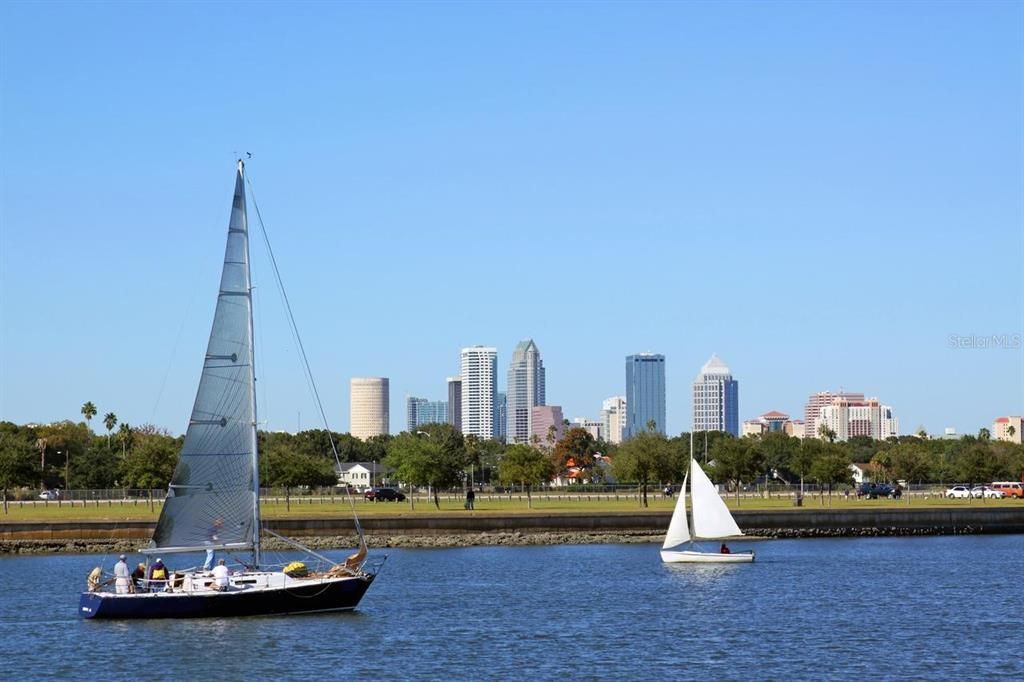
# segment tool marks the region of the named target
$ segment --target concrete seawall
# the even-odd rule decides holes
[[[901,509],[897,508],[848,509],[832,511],[807,509],[738,511],[734,514],[739,525],[747,534],[775,537],[984,533],[1024,533],[1024,506],[1018,507]],[[363,518],[361,523],[369,538],[379,539],[407,536],[429,537],[480,534],[583,534],[587,536],[653,534],[664,533],[671,515],[666,511],[650,512],[637,511],[600,514],[532,513],[509,515],[494,515],[485,513],[396,515]],[[22,541],[44,542],[83,541],[105,542],[149,539],[155,523],[142,521],[82,521],[52,523],[30,522],[0,523],[0,551],[12,551],[8,545]],[[271,519],[266,522],[270,530],[292,537],[329,537],[354,535],[354,525],[351,517],[296,519]]]

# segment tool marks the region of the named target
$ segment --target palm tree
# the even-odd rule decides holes
[[[991,435],[989,429],[983,427],[979,431],[978,436],[979,440],[989,440]]]
[[[130,440],[132,433],[132,429],[128,423],[121,423],[119,430],[119,439],[122,445],[122,458],[126,458],[126,443]]]
[[[108,448],[109,450],[111,432],[114,427],[118,422],[117,416],[112,412],[108,412],[104,417],[104,424],[108,432]]]
[[[36,442],[36,447],[39,448],[41,455],[41,489],[45,489],[45,454],[48,443],[47,438],[39,438]]]
[[[1016,432],[1016,430],[1014,426],[1013,425],[1009,425],[1006,431],[1010,439],[1012,440]]]
[[[91,424],[91,418],[95,416],[98,412],[97,407],[90,401],[88,401],[82,405],[81,412],[87,421],[87,425]]]

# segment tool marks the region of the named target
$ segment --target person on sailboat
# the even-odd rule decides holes
[[[121,594],[127,594],[130,590],[130,573],[126,561],[126,556],[122,554],[119,559],[114,568],[115,584],[116,593]]]
[[[229,581],[230,571],[225,564],[225,559],[220,559],[217,566],[213,570],[213,576],[214,580],[212,588],[219,591],[226,591],[229,586]]]
[[[132,588],[134,592],[143,592],[147,591],[145,586],[146,572],[146,568],[144,563],[139,563],[131,575],[132,581]]]
[[[151,591],[159,591],[164,589],[168,575],[167,569],[159,557],[150,568],[149,577]]]
[[[723,554],[731,554],[731,551],[727,544],[723,542],[720,547],[720,553]]]

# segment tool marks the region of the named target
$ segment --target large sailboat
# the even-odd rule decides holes
[[[716,540],[743,535],[714,485],[691,454],[690,470],[683,483],[660,554],[664,563],[748,563],[754,561],[754,553],[750,551],[741,552],[703,551],[695,544],[695,540]],[[686,507],[686,493],[688,480],[692,498],[692,526]]]
[[[216,617],[353,610],[374,579],[378,563],[367,561],[366,544],[357,518],[359,551],[338,564],[287,539],[282,538],[323,562],[323,570],[310,573],[305,566],[289,568],[265,566],[261,552],[260,490],[253,338],[252,296],[244,163],[239,159],[223,266],[215,313],[195,402],[178,462],[150,545],[140,552],[162,564],[160,557],[203,553],[242,558],[240,569],[218,579],[204,567],[171,572],[165,582],[142,581],[138,587],[123,578],[106,588],[95,577],[80,598],[80,615],[87,618]]]

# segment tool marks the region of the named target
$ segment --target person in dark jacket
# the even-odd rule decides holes
[[[465,508],[468,510],[473,510],[475,501],[475,493],[472,487],[467,490],[466,497]]]
[[[151,565],[149,573],[150,591],[159,591],[165,588],[167,579],[169,574],[168,570],[159,558]]]

